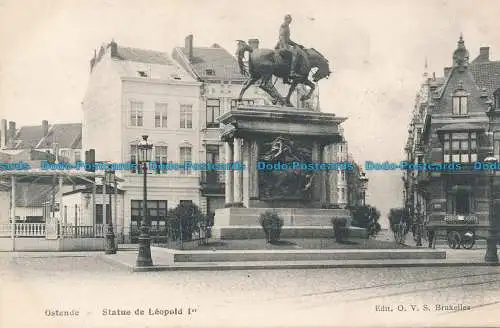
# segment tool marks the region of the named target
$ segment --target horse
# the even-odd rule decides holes
[[[328,78],[331,73],[328,61],[323,55],[313,48],[305,48],[299,45],[296,47],[300,47],[298,65],[296,72],[299,77],[293,78],[287,95],[284,99],[270,82],[273,75],[279,78],[287,79],[290,71],[290,59],[285,57],[291,57],[290,54],[285,52],[285,56],[282,55],[283,51],[271,49],[254,49],[248,45],[245,41],[238,40],[237,55],[240,71],[242,75],[249,77],[242,88],[237,101],[241,102],[244,94],[249,87],[254,84],[260,79],[261,81],[259,87],[269,94],[273,99],[273,104],[278,103],[291,107],[290,97],[298,84],[303,84],[310,87],[310,91],[299,100],[303,101],[310,99],[315,88],[315,83],[324,78]],[[248,69],[244,63],[243,59],[246,52],[249,52]],[[312,77],[313,81],[309,81],[309,74],[312,68],[318,68]]]

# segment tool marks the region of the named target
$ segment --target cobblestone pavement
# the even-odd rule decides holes
[[[133,273],[103,261],[94,253],[0,253],[1,304],[0,327],[107,327],[232,326],[381,326],[452,325],[459,326],[482,325],[500,326],[500,267],[428,268],[389,268],[298,270],[184,271]],[[462,304],[462,310],[437,310],[437,304],[449,305]],[[104,315],[105,309],[130,311],[130,315]],[[56,311],[78,311],[78,316],[50,316]],[[144,310],[144,315],[134,315],[136,309]]]

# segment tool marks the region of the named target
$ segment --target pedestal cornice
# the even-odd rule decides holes
[[[342,136],[340,135],[339,126],[343,122],[348,118],[338,117],[332,113],[325,113],[273,106],[244,106],[228,112],[219,117],[218,120],[225,125],[221,133],[222,140],[229,140],[235,137],[252,137],[252,135],[269,135],[280,134],[296,136],[313,137],[324,140],[325,143],[341,141]]]

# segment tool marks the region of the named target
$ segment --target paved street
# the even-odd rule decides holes
[[[368,326],[455,325],[500,325],[500,267],[434,268],[327,269],[323,270],[193,271],[131,273],[121,268],[102,261],[96,253],[0,253],[2,285],[1,289],[2,327],[33,327],[33,322],[37,322],[37,327],[60,327],[83,326],[87,327],[204,326],[308,326],[335,326],[358,325]],[[436,311],[436,304],[462,304],[471,310],[453,311]],[[45,310],[74,311],[78,316],[46,316]],[[106,308],[108,313],[115,310],[131,311],[131,315],[102,315]],[[134,315],[136,308],[144,309],[144,315]],[[173,314],[163,315],[168,308]],[[393,311],[376,311],[387,308]]]

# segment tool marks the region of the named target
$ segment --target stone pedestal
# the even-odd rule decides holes
[[[305,169],[304,165],[332,164],[332,155],[333,145],[342,141],[339,125],[346,120],[331,114],[272,106],[250,106],[238,108],[222,115],[218,120],[225,125],[221,137],[225,146],[226,162],[244,166],[242,170],[226,170],[226,208],[215,210],[214,236],[221,238],[260,238],[259,215],[268,209],[280,213],[285,221],[283,228],[284,235],[320,237],[326,233],[331,237],[332,225],[330,220],[334,217],[349,217],[347,210],[332,209],[332,193],[336,190],[335,179],[331,179],[332,174],[338,171],[323,168]],[[280,163],[290,166],[279,170],[262,169],[268,165],[276,165]]]

